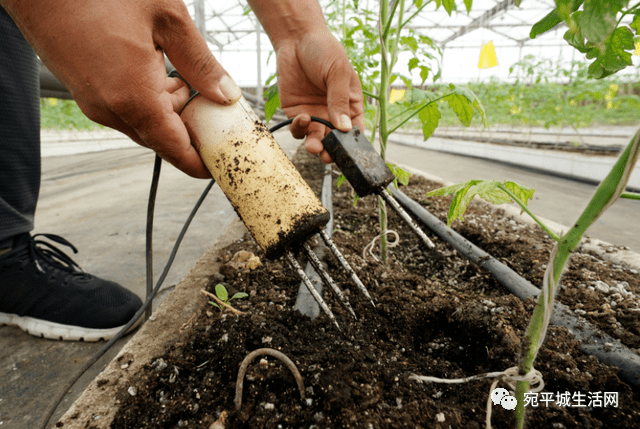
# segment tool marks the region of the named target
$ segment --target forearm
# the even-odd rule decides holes
[[[57,2],[47,7],[47,4],[39,4],[38,1],[1,0],[0,4],[14,21],[30,44],[35,48],[39,55],[43,55],[39,45],[32,34],[33,27],[43,25],[42,21],[46,21],[47,13],[43,13],[37,14],[37,11],[44,11],[48,9],[57,7]]]
[[[272,44],[276,50],[285,41],[289,39],[298,39],[304,34],[316,30],[326,30],[326,22],[321,8],[317,0],[248,0],[249,4],[261,23],[265,31],[268,35]]]

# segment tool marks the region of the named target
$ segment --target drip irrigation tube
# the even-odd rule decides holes
[[[492,273],[494,277],[514,295],[523,300],[540,293],[539,289],[505,265],[498,261],[454,231],[419,204],[391,185],[388,188],[404,208],[410,212],[439,237],[448,243],[460,253],[476,264]],[[640,388],[640,357],[620,342],[607,334],[599,330],[585,319],[577,316],[568,308],[562,304],[555,302],[551,323],[567,328],[580,343],[580,347],[583,352],[597,357],[600,361],[620,368],[620,374],[623,379],[637,388]]]

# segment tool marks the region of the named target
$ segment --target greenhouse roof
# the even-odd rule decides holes
[[[438,9],[433,1],[412,19],[408,27],[420,34],[428,36],[443,50],[443,81],[465,81],[495,77],[508,80],[510,66],[527,55],[550,60],[554,62],[580,60],[584,57],[567,44],[562,37],[567,27],[563,24],[533,40],[529,36],[532,26],[554,8],[555,0],[522,0],[521,5],[516,7],[514,0],[474,0],[470,13],[465,10],[463,2],[457,1],[460,10],[449,15],[441,5]],[[259,57],[262,81],[275,70],[275,62],[266,63],[272,48],[267,37],[256,32],[260,28],[254,15],[249,12],[246,0],[234,0],[223,2],[208,0],[191,0],[186,3],[206,38],[212,50],[232,75],[242,83],[256,80],[256,76],[244,78],[239,75],[247,75],[248,63],[252,61],[256,71]],[[483,70],[478,68],[481,48],[489,42],[493,44],[499,67]],[[353,5],[353,1],[319,0],[327,16],[346,2]],[[377,10],[379,1],[373,0],[358,0],[359,9]]]

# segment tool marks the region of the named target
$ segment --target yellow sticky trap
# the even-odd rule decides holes
[[[394,103],[398,101],[403,99],[405,94],[405,90],[403,89],[392,89],[390,93],[389,103]]]
[[[490,41],[483,45],[481,49],[479,61],[478,66],[479,69],[486,69],[494,67],[498,65],[497,58],[495,52],[495,48],[492,41]]]

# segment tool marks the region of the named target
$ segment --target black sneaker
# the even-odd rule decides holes
[[[0,326],[7,325],[16,326],[32,335],[51,339],[95,341],[111,339],[129,321],[141,306],[142,302],[136,295],[114,282],[104,280],[84,273],[72,259],[53,245],[35,237],[43,236],[54,242],[68,246],[77,254],[76,248],[66,240],[59,236],[48,234],[39,234],[32,237],[27,233],[16,238],[12,250],[0,255]]]

